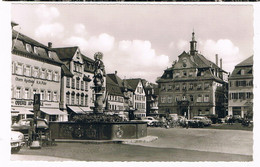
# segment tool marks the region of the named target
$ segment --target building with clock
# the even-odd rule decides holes
[[[197,42],[195,39],[195,34],[193,31],[192,35],[192,39],[190,42],[190,50],[188,53],[184,51],[183,53],[178,56],[178,60],[173,62],[172,67],[166,69],[161,77],[157,81],[159,88],[159,100],[158,104],[159,110],[159,114],[169,114],[174,113],[191,118],[194,116],[200,115],[217,114],[221,117],[226,115],[227,85],[227,73],[222,68],[222,59],[218,60],[218,55],[216,55],[216,62],[214,63],[206,58],[202,55],[198,53],[197,48]]]

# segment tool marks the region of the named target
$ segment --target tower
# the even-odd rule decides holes
[[[195,39],[195,34],[193,30],[192,36],[192,40],[190,42],[190,53],[191,55],[195,55],[197,52],[196,48],[197,44],[197,41]]]

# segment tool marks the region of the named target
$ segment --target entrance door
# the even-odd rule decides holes
[[[188,117],[188,111],[187,107],[182,107],[181,110],[181,115],[186,117],[187,119]]]

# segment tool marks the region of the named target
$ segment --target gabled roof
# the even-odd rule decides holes
[[[109,95],[112,95],[123,96],[123,94],[119,86],[108,76],[106,78],[106,89]]]
[[[139,78],[135,78],[137,79],[125,79],[126,82],[135,90],[136,90],[138,84],[141,79]]]
[[[115,83],[123,90],[125,88],[127,88],[129,90],[133,90],[133,88],[128,84],[126,80],[123,80],[115,74],[107,74],[108,77]]]
[[[253,56],[250,56],[250,57],[236,65],[236,67],[240,67],[249,66],[253,66]]]
[[[73,56],[74,56],[76,51],[78,48],[77,46],[73,46],[75,47],[71,47],[57,48],[53,48],[57,53],[60,59],[60,60],[64,61],[65,60],[72,60]]]
[[[94,63],[94,60],[82,54],[81,53],[83,61],[88,61],[86,62]]]

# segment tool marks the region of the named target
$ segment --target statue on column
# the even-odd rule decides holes
[[[106,76],[104,62],[103,64],[102,58],[103,60],[103,54],[100,52],[98,52],[94,54],[94,60],[95,58],[94,65],[94,77],[93,77],[95,96],[95,100],[94,105],[95,103],[94,113],[103,113],[103,105],[104,99],[103,94],[105,89],[104,82],[104,77]]]

